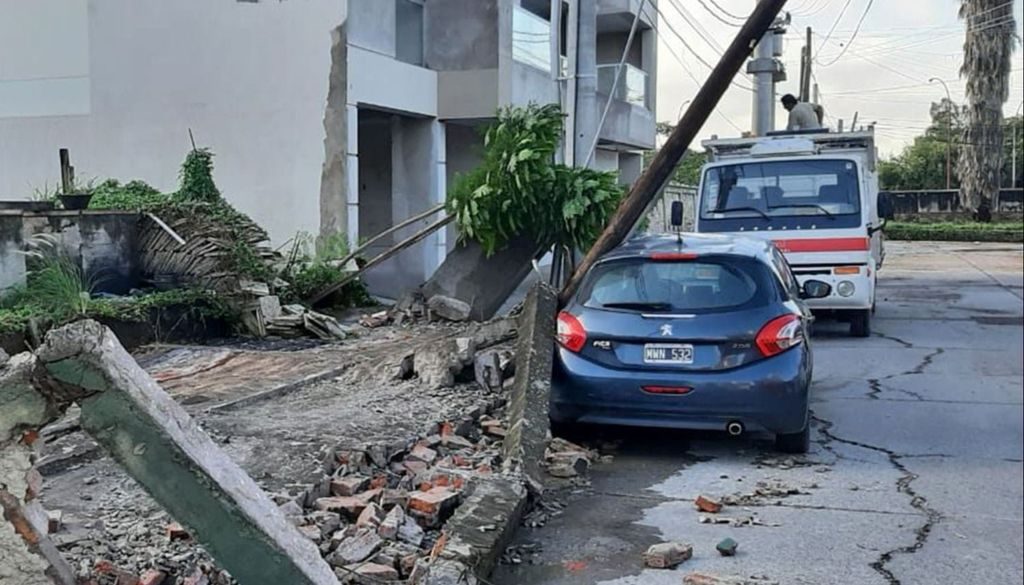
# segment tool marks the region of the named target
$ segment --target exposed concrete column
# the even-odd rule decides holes
[[[436,163],[433,170],[430,185],[430,202],[431,206],[446,202],[447,186],[447,149],[446,124],[438,120],[432,120],[431,125],[431,146],[432,156]],[[447,255],[448,245],[447,230],[439,230],[427,240],[425,264],[425,275],[428,279],[443,262]],[[434,217],[431,221],[438,218]]]
[[[349,143],[349,117],[346,110],[348,67],[347,25],[344,21],[348,2],[343,4],[342,24],[332,30],[331,64],[329,74],[327,99],[324,115],[324,160],[321,179],[319,209],[320,213],[319,230],[321,236],[349,230],[347,211],[347,192],[349,164],[346,155]]]
[[[353,249],[359,245],[360,232],[359,227],[359,198],[360,194],[359,165],[359,109],[357,105],[347,103],[346,107],[347,129],[347,165],[345,193],[347,223],[346,228],[349,244]]]

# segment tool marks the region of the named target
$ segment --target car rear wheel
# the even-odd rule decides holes
[[[801,454],[805,453],[809,450],[810,442],[810,426],[808,423],[801,432],[789,434],[777,434],[775,440],[776,450],[786,453]]]
[[[852,312],[850,323],[850,334],[854,337],[869,337],[871,333],[871,309],[866,310],[860,310]]]

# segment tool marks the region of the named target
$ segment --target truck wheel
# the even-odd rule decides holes
[[[784,453],[797,454],[803,454],[808,452],[810,444],[810,426],[808,423],[801,432],[789,434],[777,434],[775,440],[776,450]]]
[[[853,311],[850,323],[850,334],[854,337],[869,337],[871,333],[871,309]]]

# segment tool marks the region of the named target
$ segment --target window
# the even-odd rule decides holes
[[[781,252],[772,246],[772,260],[775,270],[778,274],[784,287],[792,298],[799,298],[800,294],[800,287],[787,262]]]
[[[423,6],[421,1],[411,0],[396,0],[396,59],[411,64],[420,66],[424,64],[423,51],[424,44],[423,21]]]
[[[722,310],[765,301],[768,296],[764,291],[767,267],[754,259],[737,257],[726,260],[713,260],[694,262],[659,262],[641,258],[606,262],[595,267],[581,290],[580,299],[586,307],[651,312],[671,312],[675,311],[698,312]]]
[[[705,177],[702,195],[701,218],[706,219],[718,219],[734,217],[834,216],[860,213],[860,201],[857,168],[853,161],[815,159],[806,161],[787,161],[739,164],[710,168]]]

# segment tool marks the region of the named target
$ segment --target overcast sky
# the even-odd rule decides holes
[[[883,156],[899,151],[928,125],[930,103],[946,95],[941,84],[927,82],[934,76],[947,82],[953,101],[962,102],[964,84],[959,78],[965,26],[956,18],[960,0],[874,0],[856,37],[840,56],[871,0],[789,0],[787,7],[793,18],[786,40],[785,61],[789,80],[778,85],[778,94],[798,93],[800,54],[807,25],[814,29],[813,49],[818,53],[814,70],[829,123],[843,118],[848,126],[855,112],[859,112],[859,123],[877,121],[878,143]],[[659,24],[659,49],[657,111],[659,122],[677,119],[681,104],[694,95],[699,85],[692,77],[704,81],[710,70],[691,51],[695,51],[712,66],[717,62],[721,49],[728,45],[738,29],[721,21],[739,22],[727,15],[747,16],[756,0],[658,0],[658,9],[666,21]],[[699,135],[702,139],[712,135],[737,136],[737,127],[750,130],[752,92],[733,85]],[[1014,115],[1024,98],[1024,54],[1019,43],[1013,57],[1010,97],[1004,108],[1004,115]],[[1013,0],[1018,37],[1022,35],[1024,0]],[[785,111],[778,107],[775,124],[785,124]],[[750,87],[748,76],[738,76],[736,83]],[[689,50],[672,29],[686,40]],[[688,21],[698,24],[698,31]]]

